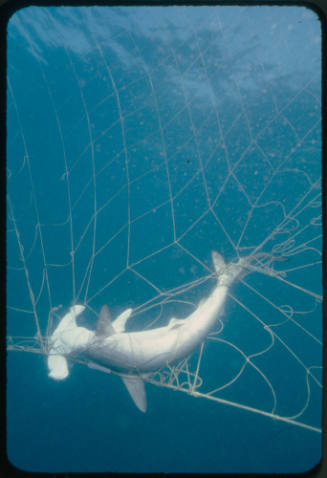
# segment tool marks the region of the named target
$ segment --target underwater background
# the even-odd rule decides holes
[[[7,335],[8,339],[7,430],[8,458],[16,467],[29,471],[214,472],[302,472],[314,467],[321,458],[322,355],[321,270],[321,37],[319,17],[308,8],[269,6],[171,7],[29,7],[14,13],[8,24],[7,156]],[[94,329],[100,308],[107,303],[113,318],[130,306],[135,312],[128,322],[129,331],[167,324],[171,317],[186,317],[215,285],[210,251],[217,250],[227,262],[250,255],[253,259],[242,280],[232,286],[215,334],[188,362],[193,374],[199,364],[200,385],[198,398],[187,393],[189,384],[171,375],[169,381],[146,384],[148,408],[144,415],[134,405],[120,378],[73,363],[67,380],[57,382],[48,378],[46,362],[47,336],[72,303],[85,303],[88,309],[80,323]]]

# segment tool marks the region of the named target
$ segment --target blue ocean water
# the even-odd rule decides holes
[[[317,15],[305,7],[62,7],[58,8],[30,7],[15,13],[8,25],[8,197],[7,242],[8,246],[7,333],[12,351],[8,352],[7,427],[8,458],[17,467],[28,471],[223,472],[302,472],[314,467],[321,459],[321,367],[322,363],[321,266],[321,185],[320,24]],[[88,305],[83,324],[94,328],[98,311],[106,302],[114,318],[128,306],[136,311],[128,323],[130,330],[166,324],[171,317],[185,317],[213,288],[211,250],[218,250],[227,261],[252,254],[258,271],[249,272],[231,289],[215,339],[206,342],[200,364],[201,396],[191,397],[181,379],[178,384],[185,392],[146,383],[148,409],[145,415],[137,410],[120,379],[74,363],[66,381],[53,381],[48,377],[45,350],[40,343],[38,328],[43,337],[74,302]],[[198,351],[189,360],[190,370],[196,370]]]

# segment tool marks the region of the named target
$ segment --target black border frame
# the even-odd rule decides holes
[[[0,138],[0,211],[1,224],[0,235],[0,382],[0,477],[34,477],[43,478],[69,477],[84,478],[96,476],[118,476],[122,478],[148,476],[173,478],[183,476],[202,477],[209,476],[249,478],[262,476],[267,478],[278,477],[301,477],[314,476],[323,478],[327,476],[327,305],[326,295],[327,289],[327,140],[327,0],[309,0],[305,1],[287,0],[246,0],[227,1],[203,0],[80,0],[0,0],[0,113],[1,117]],[[323,239],[323,292],[324,296],[323,305],[323,389],[322,444],[322,460],[313,468],[307,472],[290,474],[262,473],[220,474],[199,473],[189,474],[161,473],[144,474],[140,473],[95,473],[60,473],[30,472],[21,470],[12,465],[7,456],[6,449],[6,385],[7,381],[6,368],[6,220],[6,108],[7,26],[10,17],[17,11],[28,6],[40,6],[44,7],[59,6],[70,6],[75,7],[86,6],[171,6],[173,5],[184,6],[218,5],[225,6],[304,6],[314,11],[320,19],[322,30],[322,185]]]

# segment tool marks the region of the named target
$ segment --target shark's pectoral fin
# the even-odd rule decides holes
[[[135,404],[142,412],[146,412],[147,406],[145,389],[144,382],[139,376],[129,375],[123,375],[122,379],[127,389]]]
[[[96,328],[95,335],[98,337],[106,337],[111,335],[115,333],[115,330],[112,324],[110,317],[109,308],[105,304],[101,309],[99,317]]]

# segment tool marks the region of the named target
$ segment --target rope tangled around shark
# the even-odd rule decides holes
[[[193,312],[187,317],[180,319],[171,317],[166,326],[151,329],[132,332],[126,331],[126,323],[132,313],[132,309],[127,309],[112,322],[110,315],[109,308],[105,305],[101,308],[95,332],[77,325],[76,319],[85,309],[84,305],[77,304],[72,306],[69,311],[61,320],[49,339],[50,350],[48,356],[49,377],[59,380],[65,379],[69,375],[68,360],[74,358],[90,367],[103,371],[113,371],[120,374],[132,398],[139,409],[144,412],[146,408],[146,398],[143,379],[146,374],[152,373],[188,357],[197,347],[203,343],[207,336],[211,332],[221,315],[230,287],[240,276],[245,270],[249,272],[259,269],[257,265],[253,266],[253,257],[240,258],[236,261],[226,264],[222,256],[218,252],[212,251],[212,260],[218,280],[210,295],[201,301]]]

